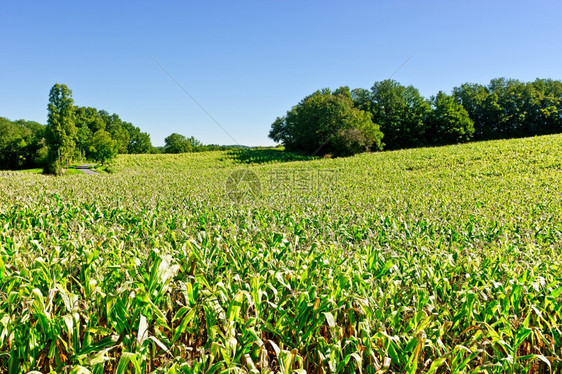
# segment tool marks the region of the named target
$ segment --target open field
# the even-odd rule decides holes
[[[562,352],[562,135],[368,154],[348,158],[287,161],[275,151],[254,151],[255,157],[222,152],[174,155],[121,155],[112,167],[114,173],[52,177],[28,173],[0,175],[0,372],[148,373],[293,372],[493,373],[560,372]],[[249,169],[258,177],[260,193],[232,200],[224,189],[229,176],[236,169]]]

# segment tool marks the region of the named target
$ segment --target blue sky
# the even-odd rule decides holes
[[[447,92],[464,82],[488,83],[490,79],[503,76],[527,81],[542,78],[562,79],[562,3],[558,1],[314,1],[299,0],[255,1],[100,1],[90,2],[1,0],[0,8],[0,116],[46,122],[48,93],[54,83],[64,83],[70,87],[76,104],[104,109],[150,133],[154,145],[163,145],[165,137],[173,132],[196,137],[205,143],[234,144],[233,140],[163,72],[149,56],[153,56],[241,145],[272,145],[267,136],[271,123],[305,96],[321,88],[342,86],[370,88],[374,82],[388,78],[409,56],[413,57],[392,77],[405,85],[414,85],[426,98],[442,90]]]

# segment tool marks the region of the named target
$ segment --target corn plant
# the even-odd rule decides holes
[[[562,254],[562,194],[561,135],[359,155],[351,158],[322,159],[290,158],[272,151],[243,157],[226,151],[176,155],[122,155],[115,161],[114,174],[72,175],[57,178],[21,172],[0,173],[0,372],[13,373],[358,373],[553,373],[562,371]],[[232,201],[224,187],[230,173],[245,167],[261,180],[260,196]],[[322,170],[338,170],[336,179],[318,178],[307,185],[302,183],[308,175],[320,175]],[[279,175],[293,178],[280,189]]]

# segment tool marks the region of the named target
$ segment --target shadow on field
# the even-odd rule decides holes
[[[228,155],[237,162],[249,164],[258,164],[278,162],[304,161],[317,159],[320,157],[288,152],[280,149],[266,148],[249,148],[245,149],[235,149],[228,151]]]

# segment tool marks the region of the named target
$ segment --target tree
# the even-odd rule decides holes
[[[104,164],[116,157],[118,150],[118,145],[116,141],[112,139],[110,134],[104,130],[98,130],[93,136],[91,145],[89,150],[91,157],[95,160]]]
[[[485,103],[488,102],[489,91],[485,85],[465,83],[459,87],[455,87],[452,95],[456,102],[460,104],[464,107],[474,124],[475,131],[474,134],[474,139],[479,140],[490,139],[493,132],[493,130],[488,124],[487,114],[485,111]]]
[[[62,167],[68,164],[73,156],[77,131],[74,122],[75,118],[72,94],[71,90],[64,84],[55,84],[50,91],[48,109],[48,118],[45,136],[46,143],[48,147],[48,157],[45,172],[57,175],[62,174]]]
[[[488,86],[489,95],[484,109],[486,113],[486,119],[488,123],[488,127],[492,127],[492,138],[510,138],[523,136],[524,132],[523,128],[526,114],[523,109],[522,100],[522,93],[524,89],[524,84],[517,80],[502,78],[497,78],[491,80]]]
[[[202,143],[194,137],[192,136],[188,138],[187,139],[191,146],[192,150],[192,151],[197,152],[204,147]]]
[[[173,133],[165,138],[165,149],[164,147],[166,153],[178,153],[195,152],[203,144],[199,141],[193,137],[187,138],[179,133]]]
[[[105,130],[106,124],[96,108],[86,107],[75,107],[75,122],[77,129],[76,154],[80,157],[89,157],[89,149],[92,143],[93,134],[100,130]]]
[[[474,124],[467,112],[462,105],[456,102],[454,98],[440,91],[437,95],[431,98],[430,102],[432,106],[432,110],[427,119],[427,142],[435,144],[452,144],[469,141],[472,137],[474,133]]]
[[[370,111],[374,123],[378,124],[385,137],[385,146],[392,149],[405,148],[425,145],[426,133],[425,119],[430,111],[430,106],[420,94],[418,90],[412,86],[404,86],[393,80],[386,80],[379,82],[375,82],[371,89],[370,96],[363,91],[359,90],[354,91],[354,97],[359,108]]]
[[[11,121],[6,118],[0,117],[0,169],[14,169],[29,168],[39,166],[44,161],[40,155],[45,152],[43,143],[44,131],[44,126],[36,122],[23,120]]]
[[[526,128],[527,134],[533,135],[536,134],[549,134],[562,132],[562,82],[557,80],[547,79],[536,79],[535,81],[526,84],[525,97],[526,106],[525,110],[530,114],[527,119]]]
[[[336,155],[348,155],[371,149],[382,149],[382,134],[379,130],[379,126],[372,122],[370,114],[354,107],[349,88],[343,87],[332,92],[328,89],[324,89],[306,97],[298,104],[288,111],[284,117],[278,117],[273,123],[269,135],[274,141],[283,143],[286,149],[292,151],[301,151],[314,154],[334,153]]]
[[[87,112],[87,108],[83,107],[75,107],[75,125],[77,129],[76,144],[76,148],[75,155],[81,158],[86,157],[88,147],[91,142],[92,132],[89,127],[90,119]]]
[[[502,78],[492,79],[488,86],[466,83],[458,87],[453,89],[453,95],[458,102],[466,109],[475,126],[475,133],[474,138],[478,140],[485,140],[505,138],[516,136],[521,118],[519,117],[518,108],[515,98],[510,96],[516,94],[513,88],[516,82]]]
[[[127,153],[136,154],[153,152],[153,147],[148,133],[141,132],[139,128],[128,122],[122,121],[117,114],[110,114],[106,111],[87,107],[80,107],[75,109],[76,117],[76,125],[78,129],[77,153],[89,157],[88,150],[91,143],[93,134],[100,130],[105,130],[110,134],[111,138],[117,142],[119,153]]]
[[[103,110],[99,110],[99,114],[105,123],[105,130],[110,133],[111,137],[117,142],[118,146],[118,152],[122,154],[127,153],[130,137],[129,132],[125,128],[122,121],[117,114],[108,115],[110,114],[107,111]]]
[[[331,149],[335,155],[342,156],[350,156],[358,153],[367,152],[370,148],[370,139],[368,135],[359,128],[343,128],[334,136],[330,143]]]
[[[372,108],[372,104],[371,91],[367,89],[357,88],[351,91],[351,98],[353,102],[355,107],[365,111],[371,113],[373,112]]]
[[[520,137],[554,133],[562,131],[562,126],[560,113],[562,108],[562,82],[558,81],[538,79],[534,82],[524,83],[517,80],[502,78],[491,79],[487,86],[466,83],[454,89],[453,94],[457,102],[461,103],[467,111],[475,126],[475,139],[480,140]]]
[[[127,122],[123,122],[123,127],[129,134],[129,141],[127,149],[127,153],[132,154],[150,153],[153,152],[153,148],[149,134],[141,131],[138,127],[133,126],[132,124]]]

